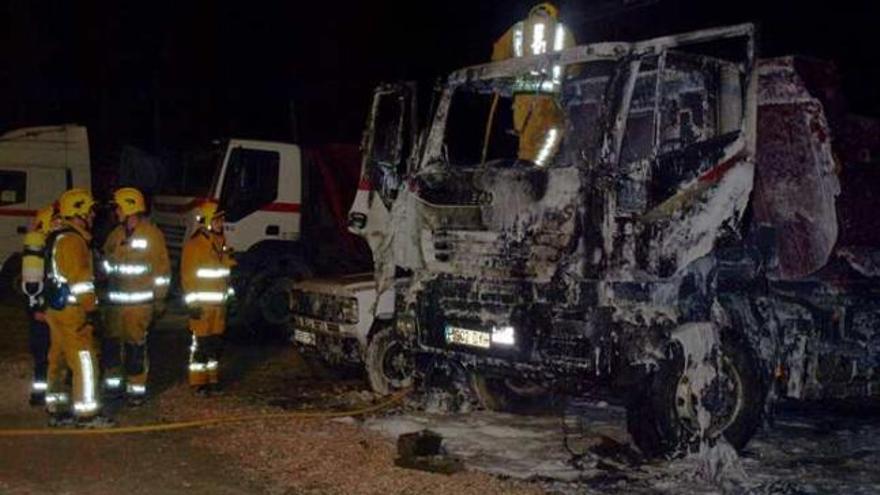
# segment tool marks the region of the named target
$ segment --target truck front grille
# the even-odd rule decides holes
[[[479,280],[442,277],[426,284],[426,288],[419,297],[419,337],[421,342],[428,347],[440,349],[447,348],[446,329],[448,325],[479,331],[488,331],[494,326],[511,326],[515,327],[516,347],[493,347],[489,349],[467,348],[458,349],[475,354],[493,356],[517,360],[528,360],[531,355],[535,335],[541,325],[541,307],[532,303],[532,285],[526,282],[490,282]]]

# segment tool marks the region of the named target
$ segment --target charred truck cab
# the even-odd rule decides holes
[[[880,376],[876,351],[877,285],[867,269],[843,270],[847,278],[827,274],[842,260],[834,258],[837,229],[835,198],[839,191],[828,131],[821,104],[805,90],[794,69],[784,60],[757,61],[754,26],[746,24],[629,43],[602,43],[463,69],[449,76],[418,158],[384,217],[373,214],[378,201],[364,204],[369,222],[385,218],[387,235],[372,244],[380,286],[387,286],[395,268],[409,270],[413,277],[397,294],[395,332],[413,349],[418,377],[428,381],[438,365],[468,379],[483,406],[500,409],[514,400],[551,391],[568,394],[610,392],[626,401],[629,433],[646,456],[671,455],[723,439],[741,449],[760,425],[768,400],[777,397],[810,398],[872,393]]]

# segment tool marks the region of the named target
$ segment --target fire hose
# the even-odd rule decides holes
[[[327,419],[340,417],[363,416],[383,411],[400,403],[409,392],[409,388],[393,394],[383,401],[369,406],[347,411],[296,411],[276,413],[239,415],[174,422],[145,425],[97,429],[54,429],[50,428],[28,429],[0,429],[0,437],[49,436],[111,435],[168,431],[196,428],[226,424],[267,420],[290,419]]]

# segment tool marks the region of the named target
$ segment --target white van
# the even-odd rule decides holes
[[[71,124],[67,125],[32,127],[13,130],[0,135],[0,259],[3,263],[0,279],[0,291],[5,291],[10,287],[9,283],[20,271],[21,236],[37,210],[53,202],[66,190],[73,187],[91,188],[89,144],[86,127]]]

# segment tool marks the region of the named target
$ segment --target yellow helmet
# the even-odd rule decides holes
[[[226,213],[219,210],[219,204],[215,201],[209,200],[200,204],[197,210],[197,221],[201,223],[210,230],[212,221],[216,218],[220,218]]]
[[[87,217],[91,212],[95,204],[94,198],[88,190],[79,188],[75,188],[64,192],[59,199],[59,215],[64,218],[83,217]]]
[[[120,209],[122,213],[125,217],[132,215],[146,212],[146,207],[144,197],[140,191],[131,187],[126,187],[115,190],[113,197],[113,201]]]
[[[558,19],[559,15],[559,9],[552,3],[548,2],[544,2],[533,6],[529,13],[529,17],[542,13],[554,19]]]
[[[46,235],[51,230],[55,214],[55,209],[54,204],[41,208],[35,215],[34,220],[35,230],[40,232]]]

